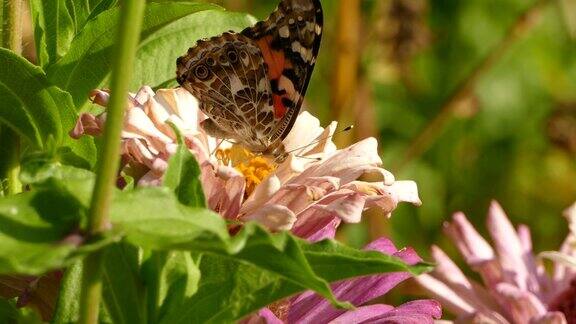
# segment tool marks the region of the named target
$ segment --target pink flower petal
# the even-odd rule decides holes
[[[445,233],[449,236],[465,259],[470,266],[481,274],[484,281],[488,287],[496,286],[502,279],[502,270],[494,255],[494,252],[491,247],[469,222],[463,213],[456,213],[453,217],[453,222],[445,224]]]
[[[546,314],[546,308],[537,297],[528,291],[524,291],[513,285],[508,283],[500,283],[496,288],[503,302],[506,306],[505,308],[515,323],[529,323],[531,319],[537,318]]]
[[[475,308],[462,298],[453,290],[443,282],[429,275],[425,274],[419,276],[414,279],[425,290],[428,295],[441,302],[441,304],[453,314],[459,316],[472,314],[475,310]]]
[[[270,309],[266,308],[265,308],[261,310],[256,314],[252,315],[245,319],[240,322],[240,323],[245,324],[284,324]]]
[[[103,107],[107,106],[109,101],[110,95],[108,92],[101,90],[94,90],[90,93],[89,97],[91,98],[92,102]]]
[[[145,113],[144,111],[138,108],[134,108],[127,111],[125,119],[124,131],[123,132],[123,137],[127,137],[138,136],[144,138],[158,151],[165,151],[166,144],[173,142],[173,140],[160,131]]]
[[[528,270],[523,260],[524,250],[516,231],[499,204],[493,201],[489,210],[487,224],[488,229],[493,239],[500,263],[504,271],[504,275],[503,279],[507,282],[511,283],[523,290],[531,288],[537,288],[538,284],[533,282],[529,282]]]
[[[199,101],[185,89],[181,88],[175,89],[161,89],[157,91],[155,98],[158,103],[166,110],[168,115],[172,118],[176,117],[176,119],[172,119],[181,130],[184,131],[188,130],[193,132],[197,132],[200,118],[199,113]]]
[[[530,321],[530,324],[566,324],[568,323],[563,313],[559,312],[549,312],[544,315]]]
[[[401,202],[410,202],[418,205],[421,203],[418,197],[417,187],[415,183],[411,181],[399,181],[390,186],[386,185],[381,182],[375,182],[353,181],[341,187],[341,189],[345,189],[362,193],[367,202],[365,206],[366,209],[376,207],[380,208],[385,214],[390,214],[397,206]]]
[[[268,205],[261,208],[257,211],[250,215],[245,217],[244,220],[252,221],[256,221],[266,227],[272,231],[281,231],[290,230],[293,226],[296,221],[296,217],[294,213],[288,208],[283,206],[277,205]]]
[[[297,220],[291,231],[292,234],[305,239],[311,242],[316,242],[325,239],[330,239],[335,237],[337,227],[341,224],[341,219],[330,212],[314,208],[310,208],[297,215]]]
[[[369,322],[367,321],[373,322],[372,319],[387,313],[395,308],[388,305],[379,304],[374,305],[366,306],[356,308],[355,310],[349,311],[343,314],[330,322],[330,324],[355,324]]]
[[[80,115],[80,116],[73,130],[70,131],[69,135],[74,139],[78,139],[84,135],[88,135],[96,137],[101,135],[103,131],[103,124],[101,120],[97,117],[91,114],[84,113]]]
[[[257,203],[261,203],[281,205],[286,207],[296,214],[300,213],[315,201],[321,199],[324,195],[337,189],[339,182],[337,178],[328,177],[313,177],[305,179],[301,182],[288,184],[283,186],[277,191],[267,200],[263,200],[262,192],[259,192],[260,199],[255,198],[247,202],[243,207],[241,213],[246,214],[255,212],[260,207]],[[269,189],[275,189],[274,183],[272,183],[273,187]]]
[[[320,126],[320,121],[308,112],[304,111],[297,118],[291,132],[286,137],[283,141],[286,151],[290,152],[296,150],[293,155],[303,155],[307,152],[319,147],[318,153],[322,151],[321,147],[326,146],[328,141],[332,141],[328,137],[333,131],[336,125],[333,124],[325,129]],[[328,138],[321,143],[320,143],[307,147],[302,147],[314,142],[321,138]]]
[[[332,156],[321,163],[312,165],[295,178],[290,181],[290,183],[301,183],[305,179],[312,177],[322,177],[327,176],[339,178],[342,184],[346,184],[357,179],[362,175],[378,166],[383,164],[378,154],[377,147],[377,141],[373,138],[369,138],[355,144],[345,149],[339,150]]]
[[[315,205],[315,208],[320,208],[328,212],[332,213],[347,223],[359,223],[361,219],[361,215],[365,205],[366,199],[360,194],[352,192],[345,196],[339,198],[331,202],[327,205],[323,206],[319,205]]]
[[[484,261],[494,260],[494,253],[491,247],[475,229],[463,213],[456,213],[453,217],[453,223],[449,224],[445,224],[445,230],[448,235],[456,245],[460,252],[469,264]]]
[[[435,319],[440,319],[442,316],[442,310],[440,305],[437,301],[431,300],[417,300],[402,305],[380,316],[371,319],[369,322],[376,323],[405,324],[433,324]]]
[[[449,286],[461,298],[476,309],[486,312],[495,311],[502,311],[489,293],[477,283],[469,280],[453,261],[439,248],[436,246],[432,246],[432,255],[437,264],[437,266],[433,275]]]
[[[217,166],[215,170],[213,165],[209,162],[205,162],[202,166],[202,175],[201,179],[204,192],[209,207],[213,210],[221,214],[225,219],[236,220],[240,209],[244,194],[245,186],[245,179],[236,169],[223,166]]]
[[[542,264],[537,263],[536,259],[532,251],[532,241],[529,227],[521,224],[518,228],[518,236],[523,249],[523,260],[528,270],[530,291],[536,294],[540,299],[546,299],[551,287],[551,282]]]

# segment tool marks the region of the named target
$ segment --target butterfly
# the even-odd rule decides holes
[[[276,162],[283,162],[288,155],[282,142],[292,128],[303,104],[304,97],[318,56],[323,28],[323,11],[319,0],[282,0],[275,11],[266,20],[261,21],[239,33],[230,32],[205,40],[201,40],[183,56],[177,59],[177,80],[180,85],[194,95],[200,101],[200,108],[208,118],[201,125],[206,133],[217,138],[233,140],[253,152],[274,158]]]

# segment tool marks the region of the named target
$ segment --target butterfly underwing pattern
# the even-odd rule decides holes
[[[187,54],[177,59],[177,80],[179,84],[193,94],[200,101],[200,108],[209,118],[201,125],[206,132],[214,137],[236,141],[255,153],[271,156],[277,161],[282,161],[287,157],[282,141],[289,133],[300,111],[320,47],[323,25],[323,14],[320,0],[282,0],[276,10],[265,20],[239,33],[230,32],[205,40],[198,41],[195,47],[190,48]]]

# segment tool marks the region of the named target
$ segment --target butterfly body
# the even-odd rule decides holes
[[[177,81],[200,100],[200,109],[209,117],[202,125],[206,132],[216,137],[234,140],[253,152],[273,156],[278,162],[287,157],[282,141],[289,133],[299,113],[319,49],[322,30],[322,10],[319,0],[283,0],[269,18],[239,33],[229,32],[207,40],[201,40],[182,57],[178,58]]]

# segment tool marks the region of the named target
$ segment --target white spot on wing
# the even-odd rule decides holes
[[[285,38],[289,38],[290,34],[289,26],[285,25],[280,28],[279,28],[278,32],[280,36],[280,37]]]

